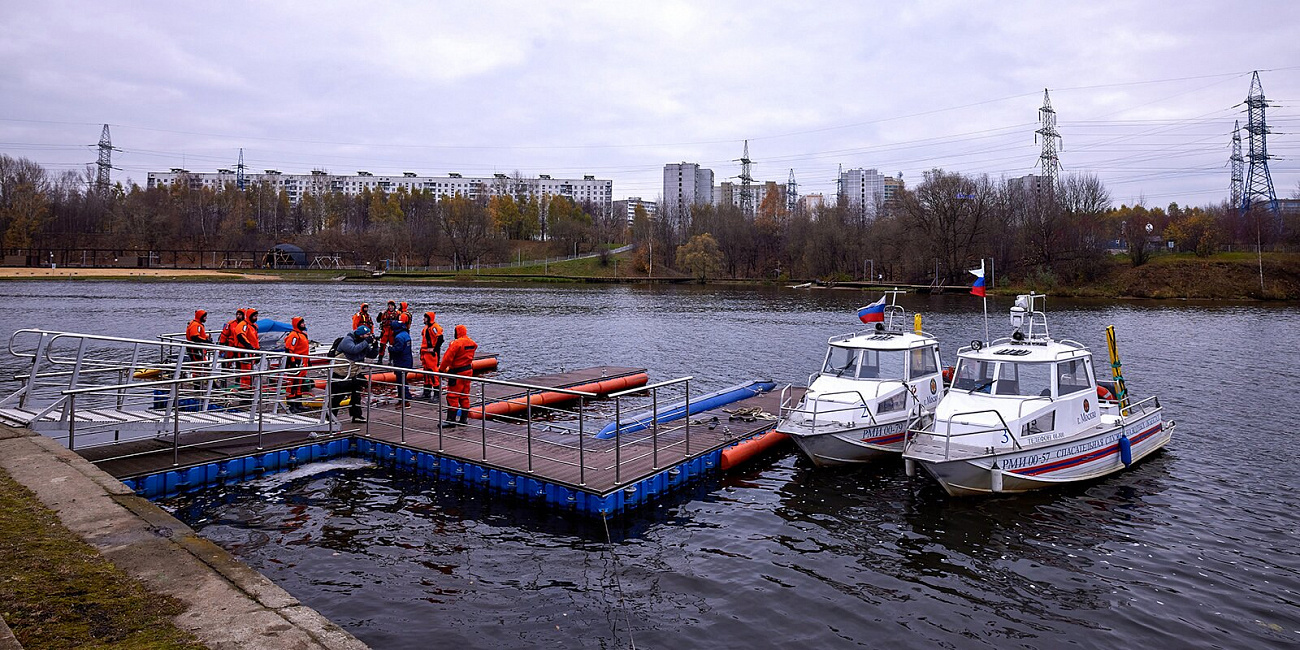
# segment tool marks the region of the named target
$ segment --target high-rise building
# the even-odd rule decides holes
[[[840,175],[840,192],[851,211],[862,214],[875,216],[878,205],[882,205],[885,198],[885,177],[875,169],[859,169],[844,170]]]
[[[661,207],[666,214],[686,215],[692,206],[710,204],[714,202],[713,188],[714,172],[695,163],[682,162],[665,164],[664,171],[662,202]]]
[[[883,196],[883,200],[884,204],[887,209],[893,209],[898,208],[901,195],[905,187],[900,171],[898,177],[884,177]]]
[[[658,206],[655,202],[642,200],[640,197],[628,197],[626,200],[613,201],[613,211],[611,214],[615,216],[621,216],[626,215],[627,222],[630,226],[633,223],[637,207],[641,207],[649,217],[654,218],[658,212]]]
[[[825,206],[825,199],[823,193],[811,193],[800,197],[800,201],[803,212],[811,218],[815,218],[819,209]]]
[[[769,195],[778,195],[783,209],[786,192],[786,185],[772,181],[751,184],[750,189],[753,211],[757,212]],[[720,184],[713,189],[714,206],[731,205],[742,209],[742,188],[740,184],[727,181]]]
[[[564,196],[580,204],[588,204],[606,213],[612,208],[612,182],[587,175],[580,179],[556,179],[544,174],[532,179],[500,174],[489,177],[465,177],[458,173],[451,173],[444,177],[420,176],[413,172],[405,172],[400,175],[376,175],[366,171],[359,171],[354,175],[335,175],[319,169],[307,174],[288,174],[269,169],[261,174],[247,174],[247,184],[264,183],[277,191],[284,191],[292,204],[296,204],[304,196],[310,194],[318,195],[339,192],[345,195],[359,195],[363,190],[393,192],[401,188],[408,192],[427,191],[438,197],[460,195],[471,197],[505,195],[543,200],[553,196]],[[194,189],[206,187],[218,190],[236,182],[237,173],[224,168],[213,173],[194,173],[184,169],[174,168],[167,172],[152,172],[148,174],[147,187],[151,188],[183,183]]]

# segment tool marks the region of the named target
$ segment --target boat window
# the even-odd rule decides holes
[[[934,346],[914,349],[909,351],[909,379],[913,379],[937,373],[939,372],[937,359]]]
[[[1091,389],[1090,375],[1083,359],[1076,359],[1057,364],[1057,375],[1058,395],[1065,395]]]
[[[1053,431],[1055,426],[1055,409],[1023,424],[1021,431],[1021,436],[1028,436]]]
[[[829,351],[823,372],[835,376],[853,375],[856,370],[859,358],[859,350],[850,348],[832,346]]]
[[[1006,362],[1001,364],[1001,368],[996,386],[995,393],[1001,395],[1013,395],[1039,397],[1051,397],[1051,381],[1052,365],[1047,363],[1016,363]]]
[[[995,367],[999,364],[980,360],[960,359],[954,374],[953,389],[988,393],[993,383]]]
[[[900,379],[904,377],[904,361],[907,353],[903,350],[883,351],[866,349],[862,351],[862,361],[857,378],[878,379]]]
[[[901,411],[907,406],[907,398],[908,392],[905,390],[898,392],[891,397],[878,403],[876,412],[878,415]]]

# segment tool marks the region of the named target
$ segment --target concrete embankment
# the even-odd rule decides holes
[[[192,633],[209,648],[326,649],[361,649],[367,646],[226,552],[127,487],[51,439],[27,430],[0,426],[0,468],[35,494],[41,502],[56,513],[61,523],[130,576],[154,592],[171,596],[185,604],[185,610],[174,619],[177,626]],[[0,629],[0,648],[5,648],[5,630]]]

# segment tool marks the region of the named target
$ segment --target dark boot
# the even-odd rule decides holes
[[[457,409],[449,408],[447,410],[445,426],[451,427],[453,426],[457,426],[456,417]]]
[[[422,398],[427,400],[431,397],[432,391],[431,387],[426,386],[423,390],[422,394]]]
[[[459,409],[459,424],[463,425],[467,424],[468,409]]]

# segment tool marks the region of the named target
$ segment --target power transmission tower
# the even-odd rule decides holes
[[[745,139],[743,155],[739,161],[741,164],[741,172],[738,179],[741,181],[740,204],[740,208],[743,215],[748,216],[753,216],[753,207],[752,180],[751,168],[752,162],[749,157],[748,145],[748,141]]]
[[[1243,176],[1244,161],[1241,150],[1241,141],[1239,119],[1234,124],[1230,161],[1231,169],[1231,180],[1230,189],[1231,205],[1237,208],[1241,206],[1244,193],[1244,185]]]
[[[240,147],[236,175],[236,185],[239,190],[244,190],[246,185],[245,166],[243,153],[243,149]]]
[[[1278,207],[1274,186],[1268,166],[1269,154],[1267,153],[1266,136],[1269,131],[1265,118],[1265,110],[1267,105],[1257,71],[1253,75],[1250,92],[1245,102],[1247,107],[1248,119],[1247,131],[1249,138],[1248,155],[1249,165],[1240,205],[1241,213],[1246,214],[1257,201],[1267,201],[1269,210],[1277,217]]]
[[[843,166],[841,162],[838,166],[838,172],[836,180],[836,205],[839,206],[845,205],[844,178]]]
[[[95,185],[96,191],[102,195],[107,193],[111,183],[111,155],[113,148],[108,124],[104,124],[98,146],[97,172]]]
[[[790,169],[789,177],[786,188],[786,207],[788,213],[794,213],[798,203],[798,184],[795,178],[794,170]]]
[[[1048,90],[1044,89],[1044,104],[1039,110],[1040,128],[1035,131],[1035,142],[1039,141],[1037,136],[1042,136],[1042,149],[1039,162],[1047,193],[1055,191],[1060,164],[1057,152],[1057,145],[1061,138],[1056,128],[1056,114],[1051,105]]]

